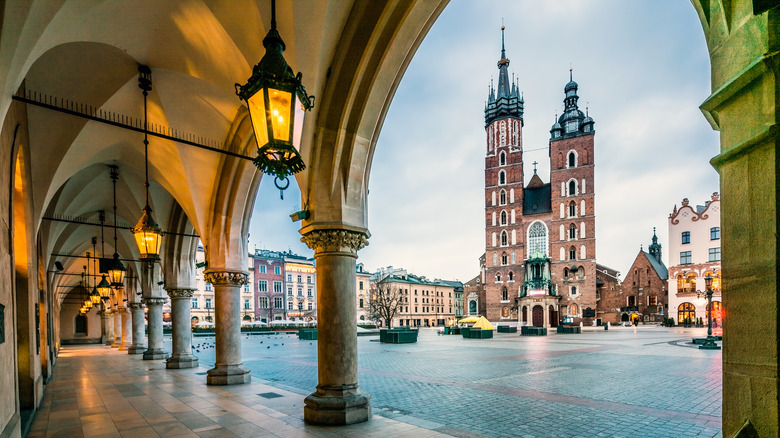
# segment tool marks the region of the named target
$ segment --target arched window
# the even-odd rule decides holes
[[[573,316],[574,316],[579,314],[579,308],[577,304],[576,303],[572,303],[569,307],[569,314]],[[572,291],[573,289],[573,294],[577,292],[574,292],[575,288],[573,286]]]
[[[692,272],[686,276],[687,289],[686,292],[694,292],[697,290],[696,287],[696,275]]]
[[[509,317],[509,308],[505,306],[505,307],[502,308],[502,317],[507,318],[505,317]]]
[[[680,293],[684,292],[685,286],[685,282],[684,278],[682,274],[678,274],[676,278],[677,278],[677,292]]]
[[[501,275],[502,274],[498,273],[496,275],[496,282],[501,282]]]
[[[471,300],[470,302],[469,300],[469,313],[472,314],[476,313],[477,311],[477,303],[475,300]]]
[[[499,193],[499,205],[506,205],[507,201],[506,191],[502,189]]]
[[[568,167],[576,167],[576,154],[574,151],[570,151],[568,155]]]
[[[545,225],[540,221],[536,221],[529,227],[528,232],[529,253],[527,257],[546,257],[548,254],[547,229]]]
[[[576,260],[576,248],[573,246],[571,246],[569,250],[569,260]]]
[[[573,217],[576,216],[576,203],[573,201],[572,200],[569,204],[569,217]]]
[[[569,196],[575,196],[577,193],[576,186],[576,182],[577,181],[573,180],[569,182]]]
[[[500,221],[501,225],[507,225],[507,213],[506,211],[502,211],[500,217]]]
[[[584,279],[585,274],[583,266],[579,266],[577,273],[577,275],[580,280]]]
[[[508,263],[508,256],[506,252],[503,252],[501,258],[501,264],[503,265],[507,265]]]
[[[678,307],[678,324],[689,324],[694,322],[696,318],[694,305],[688,302],[683,302]]]
[[[503,301],[507,301],[509,299],[508,295],[508,291],[507,287],[503,287],[502,290],[502,299]]]
[[[572,240],[576,239],[577,237],[577,230],[576,225],[572,223],[569,228],[569,239]]]
[[[569,270],[568,268],[564,268],[563,274],[564,280],[568,280],[569,276]]]
[[[508,244],[508,234],[505,229],[501,234],[501,246],[507,246]]]
[[[506,172],[502,170],[499,172],[498,179],[498,184],[501,185],[505,185],[506,183]]]
[[[506,165],[506,153],[503,151],[499,153],[499,165],[503,166]]]
[[[513,272],[510,271],[508,274],[508,281],[513,281]]]

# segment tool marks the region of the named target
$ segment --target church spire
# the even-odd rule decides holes
[[[506,117],[514,117],[522,120],[524,108],[524,104],[519,87],[516,76],[513,75],[510,82],[508,67],[510,62],[506,55],[505,38],[505,28],[502,24],[501,29],[501,57],[497,64],[499,74],[495,88],[491,79],[491,84],[487,104],[485,110],[485,123],[486,127],[495,120]]]
[[[658,242],[658,239],[656,233],[656,229],[654,226],[653,231],[652,243],[649,247],[649,251],[650,255],[654,257],[659,263],[662,263],[661,256],[662,258],[661,250],[661,246]]]
[[[508,74],[508,66],[510,62],[506,57],[505,50],[504,37],[505,27],[501,26],[502,38],[502,43],[501,58],[497,64],[499,71],[498,86],[497,99],[504,97],[509,97],[511,93]]]

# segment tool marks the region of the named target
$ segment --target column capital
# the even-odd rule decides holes
[[[248,277],[248,273],[239,271],[216,270],[204,272],[204,279],[205,281],[214,285],[218,285],[241,286],[249,283]]]
[[[323,229],[310,231],[301,238],[302,242],[315,251],[315,254],[326,252],[346,253],[356,256],[357,251],[368,245],[368,234],[364,232],[344,229]]]
[[[140,302],[129,302],[127,305],[128,308],[132,310],[141,309],[145,308],[144,307],[144,303]]]
[[[194,289],[167,289],[166,291],[171,300],[176,299],[182,299],[191,298],[193,295]]]
[[[142,302],[147,306],[152,305],[162,305],[166,303],[168,299],[164,298],[144,298]]]

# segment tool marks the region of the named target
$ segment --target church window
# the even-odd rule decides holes
[[[576,303],[572,303],[569,308],[570,312],[569,311],[570,315],[574,316],[578,314],[579,312],[579,308],[577,304]],[[575,290],[571,291],[574,292],[571,294],[576,294],[576,292]]]
[[[577,293],[577,287],[575,286],[571,286],[571,295],[576,295]],[[577,313],[575,310],[573,314],[575,314]]]
[[[586,230],[584,222],[581,222],[580,227],[580,238],[582,239],[586,238],[586,234],[585,230]]]
[[[511,243],[512,245],[516,245],[517,243],[516,234],[516,230],[512,230],[511,236]]]
[[[583,280],[585,276],[584,266],[579,266],[577,273],[578,279]]]
[[[560,261],[564,261],[566,259],[565,255],[565,251],[564,247],[560,247],[560,253],[559,257]]]
[[[571,246],[569,250],[569,259],[572,260],[576,260],[576,248],[573,246]]]
[[[501,214],[500,219],[501,217],[500,223],[501,221],[501,225],[507,225],[507,213],[506,211],[502,211]]]
[[[502,121],[500,125],[500,142],[501,146],[507,145],[506,144],[506,126],[504,121]]]
[[[571,223],[569,229],[569,239],[571,240],[575,240],[577,237],[577,229],[575,225],[576,224]]]
[[[510,203],[514,203],[515,202],[514,189],[515,188],[510,188],[509,197],[509,201]]]
[[[501,282],[501,275],[502,274],[498,273],[496,275],[496,282]]]
[[[581,181],[581,193],[586,193],[586,181],[587,180],[583,179]]]
[[[492,192],[491,194],[492,202],[492,206],[495,206],[496,204],[496,192]]]
[[[560,217],[562,220],[565,216],[565,207],[564,203],[561,203],[560,206]]]
[[[569,196],[575,196],[577,193],[576,185],[576,181],[574,180],[570,180],[568,188],[569,188],[568,193]]]
[[[565,240],[565,234],[566,236],[565,228],[564,224],[561,224],[560,227],[559,240]]]
[[[570,151],[568,155],[568,167],[576,167],[576,158],[577,160],[576,154],[574,151]]]
[[[503,151],[499,153],[499,165],[502,166],[506,165],[506,153]]]
[[[505,230],[501,232],[501,246],[507,246],[508,244],[508,234]]]
[[[506,172],[502,170],[501,170],[498,175],[498,184],[501,185],[505,185],[506,183]]]
[[[586,210],[585,205],[585,201],[583,198],[580,203],[580,216],[585,216]]]
[[[508,274],[508,281],[512,281],[514,280],[513,276],[513,272],[510,271]]]
[[[502,308],[502,317],[505,318],[509,317],[509,308],[505,306],[505,307]]]
[[[491,217],[492,219],[491,224],[492,222],[492,226],[496,226],[497,223],[496,218],[496,212],[492,212]]]
[[[583,260],[587,258],[586,255],[586,249],[585,245],[581,245],[580,250],[580,259],[584,259]]]
[[[569,217],[573,217],[576,216],[576,211],[577,211],[576,207],[576,203],[573,201],[572,200],[569,204]]]
[[[568,280],[569,276],[569,270],[568,268],[564,268],[563,275],[564,280]]]
[[[502,301],[508,301],[509,297],[508,296],[508,291],[506,287],[503,287],[502,290]]]
[[[510,220],[512,224],[515,224],[516,220],[516,216],[514,208],[513,210],[511,210]]]
[[[498,255],[499,254],[495,253],[493,255],[493,266],[497,266],[498,264]],[[493,236],[495,237],[495,232]],[[495,246],[495,241],[494,244],[493,246]]]
[[[506,191],[502,189],[499,193],[499,205],[506,205],[507,201],[506,196]]]
[[[529,228],[528,232],[529,254],[528,253],[529,258],[534,257],[546,257],[548,253],[547,250],[547,227],[541,222],[536,220]]]
[[[657,297],[654,295],[652,295],[648,297],[648,305],[651,306],[656,306],[657,304]]]
[[[508,256],[506,252],[503,252],[501,258],[501,264],[503,265],[507,265],[508,263]]]
[[[512,251],[511,254],[511,262],[513,265],[516,264],[516,256],[514,251]]]

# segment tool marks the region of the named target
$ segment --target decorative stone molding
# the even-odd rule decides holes
[[[144,298],[142,303],[148,306],[153,305],[162,305],[166,303],[168,299],[164,298]]]
[[[144,307],[144,303],[140,302],[131,302],[126,305],[132,310],[139,309],[143,309]]]
[[[233,271],[212,271],[208,272],[204,272],[204,280],[209,283],[216,285],[241,286],[249,283],[248,274],[249,273]]]
[[[166,291],[170,299],[181,299],[192,298],[194,290],[192,289],[171,289]]]
[[[349,230],[331,229],[333,230],[317,230],[309,232],[301,238],[302,242],[315,251],[315,254],[326,252],[338,252],[356,255],[357,251],[368,245],[368,237],[365,233]]]

